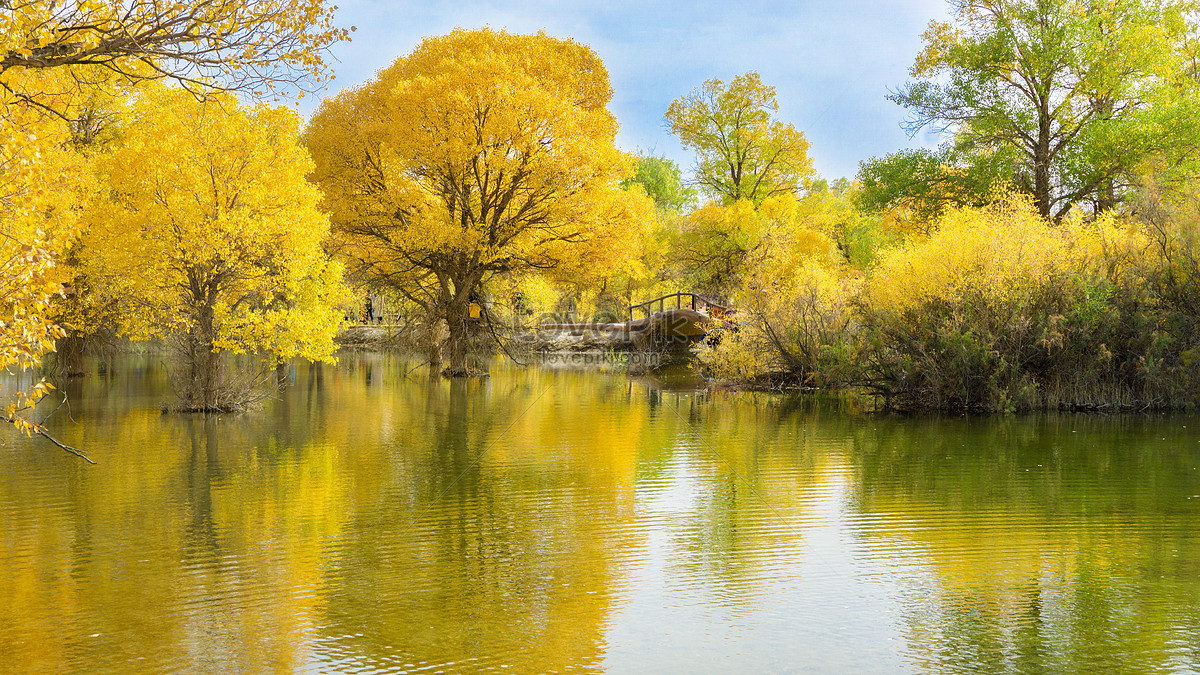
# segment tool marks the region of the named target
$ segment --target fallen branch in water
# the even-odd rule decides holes
[[[9,415],[0,415],[0,421],[6,422],[31,435],[41,436],[65,451],[78,457],[91,464],[97,464],[78,449],[63,443],[50,435],[43,424],[67,402],[65,394],[58,405],[40,422],[35,422],[16,414],[30,408],[14,411]]]

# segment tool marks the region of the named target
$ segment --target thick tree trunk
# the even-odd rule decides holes
[[[212,306],[204,305],[198,311],[195,324],[187,335],[184,356],[187,360],[188,381],[181,384],[181,396],[184,409],[201,412],[215,411],[223,408],[222,393],[224,386],[220,353],[214,350],[215,336],[215,325],[214,312]]]
[[[202,374],[198,408],[206,412],[222,412],[231,410],[237,407],[240,393],[236,393],[227,378],[225,363],[221,352],[215,349],[211,339],[201,345],[200,352]]]
[[[1047,102],[1043,102],[1039,117],[1039,132],[1037,146],[1034,150],[1034,197],[1035,205],[1042,216],[1046,218],[1051,218],[1052,198],[1052,192],[1050,162],[1050,152],[1051,120]]]
[[[436,374],[441,372],[443,361],[440,340],[434,337],[437,332],[436,326],[430,329],[431,336],[430,341],[428,357],[428,365],[432,374]]]
[[[213,348],[212,342],[210,341],[204,345],[204,373],[203,406],[205,410],[215,410],[219,408],[220,401],[221,379],[219,355]]]
[[[1106,178],[1101,184],[1097,191],[1096,204],[1097,214],[1101,214],[1115,209],[1117,205],[1117,200],[1115,182],[1113,178]]]
[[[431,375],[440,374],[443,362],[442,355],[443,338],[442,331],[442,313],[439,307],[440,299],[430,301],[424,305],[425,317],[425,324],[422,329],[421,339],[427,348],[429,371]]]
[[[1098,214],[1113,210],[1117,204],[1117,197],[1114,177],[1110,176],[1102,179],[1097,190],[1096,209]],[[1115,104],[1112,98],[1104,95],[1096,104],[1096,116],[1101,119],[1112,119]]]
[[[464,288],[447,304],[445,318],[448,331],[447,349],[448,363],[445,373],[451,377],[467,376],[471,374],[467,363],[469,348],[469,326],[468,319],[469,293]]]
[[[188,351],[190,381],[185,383],[184,408],[197,411],[211,411],[218,410],[221,404],[222,372],[219,353],[214,351],[212,340],[204,337],[200,334],[193,334],[189,339]]]
[[[477,270],[448,276],[443,281],[441,291],[441,307],[448,332],[446,347],[448,363],[443,374],[452,377],[470,376],[476,374],[468,365],[468,358],[470,347],[470,334],[469,307],[482,273]],[[465,263],[459,269],[471,269],[472,265]]]

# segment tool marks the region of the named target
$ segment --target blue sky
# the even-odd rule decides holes
[[[930,20],[947,18],[946,0],[841,0],[782,2],[738,2],[704,0],[690,3],[625,0],[563,2],[528,0],[514,2],[339,0],[338,23],[357,28],[352,41],[333,47],[331,64],[338,76],[326,93],[363,82],[397,58],[410,52],[424,36],[445,34],[456,27],[473,28],[485,25],[523,34],[540,30],[588,44],[606,63],[615,93],[610,108],[622,125],[617,144],[625,150],[653,151],[677,161],[688,174],[695,160],[664,127],[663,116],[670,102],[714,77],[726,80],[753,69],[778,90],[779,119],[792,123],[806,134],[816,169],[825,178],[853,177],[859,161],[914,145],[932,145],[933,138],[908,139],[900,125],[906,111],[883,97],[908,79],[907,71],[920,47],[920,34]],[[310,112],[316,101],[306,99],[302,111]]]

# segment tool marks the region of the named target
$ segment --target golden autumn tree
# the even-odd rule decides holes
[[[37,365],[42,355],[53,349],[55,340],[63,333],[56,323],[55,299],[61,292],[66,272],[56,264],[60,254],[77,236],[79,225],[78,199],[87,192],[87,171],[80,157],[66,146],[71,130],[64,120],[44,114],[38,109],[15,104],[11,95],[0,88],[0,368],[29,368]],[[40,424],[28,416],[28,410],[48,388],[41,383],[26,391],[6,391],[1,417],[28,433],[45,434]],[[55,73],[24,77],[57,86]]]
[[[91,227],[84,240],[83,268],[95,290],[120,303],[121,333],[136,340],[168,335],[175,340],[183,356],[177,382],[183,410],[228,410],[243,406],[247,392],[226,372],[221,353],[270,353],[276,357],[331,361],[344,293],[340,266],[328,260],[321,245],[328,232],[328,218],[318,209],[320,194],[305,178],[313,163],[298,142],[299,118],[293,111],[264,105],[244,106],[229,94],[215,94],[203,103],[179,88],[154,87],[140,92],[119,142],[97,157],[96,166],[110,196],[90,210]]]
[[[77,81],[91,82],[102,73],[117,73],[130,80],[174,79],[197,94],[218,89],[249,91],[330,78],[320,52],[331,43],[348,38],[347,30],[333,26],[332,15],[336,8],[324,0],[198,0],[186,3],[169,0],[11,0],[0,4],[0,88],[24,103],[65,116],[66,110],[42,88],[29,88],[27,80],[9,79],[9,73],[73,67]]]
[[[572,268],[604,269],[638,253],[642,228],[653,217],[649,199],[618,187],[630,168],[629,159],[614,147],[617,122],[607,108],[612,92],[604,65],[589,47],[543,34],[522,35],[484,29],[430,38],[364,85],[323,102],[305,134],[317,168],[313,178],[323,189],[341,250],[362,278],[392,286],[426,308],[432,321],[445,323],[448,332],[449,374],[468,373],[468,302],[483,282],[499,273],[525,274]]]
[[[811,159],[807,156],[808,140],[791,124],[771,119],[778,110],[774,87],[764,84],[756,71],[735,77],[728,85],[718,79],[710,79],[699,89],[672,101],[665,116],[672,132],[678,136],[682,144],[697,152],[696,183],[712,198],[729,204],[745,199],[758,204],[770,196],[796,192],[802,180],[813,173]]]
[[[320,52],[331,43],[348,37],[346,30],[332,26],[333,7],[324,0],[203,0],[187,3],[158,0],[16,0],[0,3],[0,283],[5,288],[0,317],[0,369],[35,365],[63,333],[50,306],[71,274],[63,271],[61,258],[80,233],[74,215],[82,208],[80,182],[87,179],[77,156],[63,149],[84,118],[77,106],[95,92],[113,83],[169,78],[181,82],[197,95],[213,89],[256,91],[279,84],[296,85],[330,78]],[[28,392],[16,392],[14,404],[5,408],[4,417],[27,431],[46,435],[43,426],[20,414],[45,387],[40,386]]]

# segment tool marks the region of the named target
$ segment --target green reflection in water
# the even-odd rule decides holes
[[[131,357],[68,386],[72,412],[52,422],[62,440],[86,448],[102,464],[91,468],[42,444],[8,436],[0,460],[0,652],[15,671],[413,671],[433,666],[455,671],[511,666],[516,672],[751,669],[963,671],[1174,671],[1200,669],[1200,549],[1194,527],[1200,508],[1200,420],[1180,417],[973,419],[895,419],[851,414],[826,401],[663,388],[664,381],[581,371],[497,368],[490,379],[451,382],[414,376],[399,357],[351,353],[337,367],[293,365],[280,395],[254,413],[207,418],[159,414],[157,404],[171,395],[157,360]]]
[[[971,670],[981,664],[1017,670],[1136,672],[1194,670],[1200,662],[1200,540],[1194,526],[1200,513],[1200,447],[1193,417],[1114,418],[1071,416],[1022,419],[933,421],[920,424],[879,424],[854,432],[855,509],[869,517],[861,526],[863,555],[895,555],[898,563],[920,559],[922,569],[904,575],[912,601],[902,617],[910,636],[910,652],[923,668]]]

